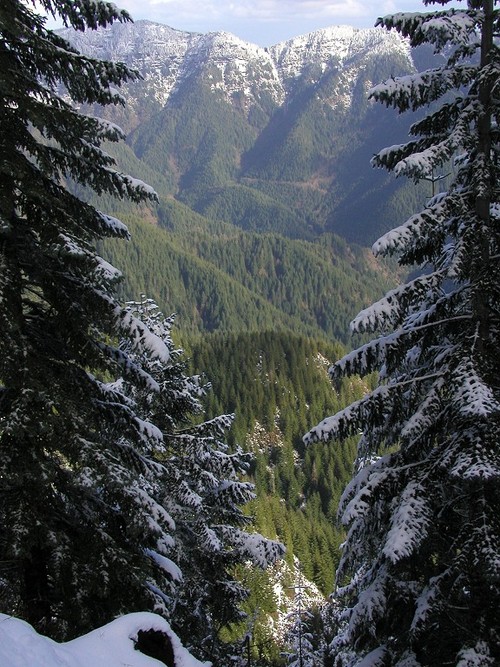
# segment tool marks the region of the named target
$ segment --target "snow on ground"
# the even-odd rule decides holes
[[[175,667],[208,667],[211,663],[203,663],[194,658],[183,646],[167,622],[156,614],[141,612],[126,615],[116,619],[108,624],[72,641],[60,644],[46,637],[40,635],[27,623],[11,616],[0,614],[0,667],[160,667],[164,664],[139,652],[133,647],[139,631],[157,630],[169,636],[175,657]]]

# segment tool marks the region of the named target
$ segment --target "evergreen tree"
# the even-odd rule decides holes
[[[294,606],[288,617],[289,626],[285,637],[285,641],[289,648],[285,654],[287,667],[323,667],[325,660],[326,647],[324,639],[324,631],[320,607],[304,608],[304,601],[302,591],[298,590],[295,595]]]
[[[500,50],[494,36],[500,29],[500,13],[493,0],[469,0],[465,9],[435,11],[425,14],[398,14],[378,21],[408,37],[412,46],[429,43],[446,58],[442,67],[391,80],[374,88],[371,96],[402,111],[431,105],[427,115],[410,126],[410,142],[385,149],[374,158],[374,163],[418,180],[438,171],[452,157],[458,170],[448,191],[432,198],[422,211],[380,239],[373,248],[377,254],[399,253],[401,265],[420,265],[421,273],[360,314],[352,324],[353,331],[379,331],[381,335],[339,360],[332,370],[333,377],[379,370],[379,386],[363,399],[322,422],[306,436],[307,441],[346,437],[362,428],[358,452],[359,471],[344,493],[340,511],[350,530],[337,576],[342,595],[347,606],[344,628],[334,643],[337,665],[420,667],[495,665],[500,664],[500,399],[499,314],[500,294],[499,117]]]
[[[206,395],[209,385],[203,385],[200,376],[187,376],[181,350],[174,348],[171,333],[173,317],[165,318],[152,299],[143,299],[139,302],[129,304],[132,313],[163,342],[169,353],[168,364],[149,351],[135,352],[133,341],[125,338],[120,348],[158,384],[159,391],[121,381],[123,389],[133,403],[135,410],[146,423],[154,423],[161,431],[161,443],[158,449],[158,463],[163,471],[161,482],[157,487],[164,506],[175,523],[171,544],[160,553],[149,548],[148,552],[158,567],[160,580],[165,572],[168,580],[153,586],[157,596],[157,610],[166,615],[186,646],[202,657],[220,661],[222,652],[229,649],[220,643],[220,629],[242,619],[241,603],[247,598],[248,590],[235,575],[236,566],[245,564],[265,568],[282,555],[284,550],[281,544],[248,530],[252,518],[244,514],[241,507],[254,498],[254,485],[241,479],[248,470],[251,457],[238,447],[231,451],[222,439],[232,423],[233,415],[222,415],[203,422],[202,398]]]
[[[156,382],[111,342],[120,334],[132,337],[135,349],[148,349],[151,355],[165,362],[170,354],[164,343],[117,303],[113,292],[120,273],[96,254],[95,243],[106,237],[128,238],[126,226],[73,196],[63,185],[69,179],[96,192],[142,201],[155,196],[150,188],[115,169],[113,160],[101,149],[102,142],[122,139],[121,131],[110,123],[78,113],[80,104],[116,105],[122,100],[114,87],[137,76],[125,66],[82,57],[61,37],[45,28],[45,20],[31,10],[27,1],[2,0],[0,10],[0,609],[31,622],[37,630],[59,639],[73,636],[107,622],[121,612],[152,608],[155,597],[145,583],[154,577],[153,563],[144,549],[159,550],[168,540],[174,523],[153,494],[160,471],[154,460],[154,443],[161,441],[159,430],[138,417],[127,395],[105,382],[121,373],[130,381],[158,390]],[[92,0],[42,0],[36,4],[79,31],[130,19],[110,3]]]

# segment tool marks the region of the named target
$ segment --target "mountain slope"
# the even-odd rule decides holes
[[[142,20],[135,24],[116,24],[105,30],[80,34],[62,31],[83,52],[99,57],[123,60],[140,71],[144,80],[124,87],[123,92],[128,107],[112,116],[129,132],[128,143],[141,163],[161,175],[161,195],[172,195],[208,217],[225,219],[246,229],[284,233],[292,237],[309,238],[324,231],[341,233],[345,238],[367,244],[394,222],[395,213],[385,203],[405,184],[395,184],[369,166],[370,156],[387,138],[404,140],[404,131],[395,118],[366,100],[369,88],[382,79],[415,70],[408,44],[395,34],[377,29],[365,30],[333,26],[263,50],[227,33],[200,34],[184,32]]]

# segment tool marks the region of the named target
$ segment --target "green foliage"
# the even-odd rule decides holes
[[[201,81],[194,80],[186,83],[174,104],[166,107],[133,133],[130,138],[130,142],[137,156],[156,171],[162,174],[170,173],[176,176],[176,188],[183,193],[183,198],[188,202],[198,191],[208,187],[218,187],[234,177],[238,166],[238,156],[251,145],[255,132],[238,111],[212,93],[210,87]]]
[[[213,187],[202,192],[195,202],[191,196],[189,199],[192,206],[198,211],[209,218],[229,222],[247,231],[260,232],[271,232],[295,238],[302,238],[308,235],[305,221],[300,213],[273,198],[269,197],[254,189],[243,185],[229,185],[225,187],[217,188]]]
[[[402,183],[396,186],[383,175],[367,168],[367,162],[385,137],[404,137],[405,127],[394,117],[388,118],[367,101],[366,90],[380,78],[409,73],[409,62],[399,51],[390,54],[373,49],[342,64],[331,62],[325,70],[317,63],[305,68],[301,79],[287,82],[287,101],[281,107],[255,82],[250,100],[243,91],[235,90],[229,97],[216,87],[222,77],[219,68],[210,66],[210,60],[202,64],[171,93],[164,107],[159,109],[151,82],[155,80],[151,72],[145,72],[147,80],[127,85],[127,95],[131,101],[128,116],[120,112],[114,119],[132,130],[128,139],[130,154],[121,149],[125,168],[138,171],[132,163],[132,152],[149,182],[155,186],[162,197],[173,196],[204,215],[234,223],[248,230],[279,232],[294,238],[310,238],[324,231],[339,233],[349,239],[366,245],[395,220],[396,213],[385,204],[394,191],[401,192],[401,199],[411,198],[410,190]],[[352,91],[348,82],[350,76],[356,82]]]
[[[340,492],[351,475],[356,446],[354,439],[339,447],[321,447],[314,445],[304,451],[301,435],[325,413],[334,412],[348,401],[358,398],[367,390],[367,384],[352,381],[339,384],[338,391],[333,390],[327,374],[328,359],[334,360],[342,354],[342,347],[285,332],[257,332],[242,334],[212,334],[192,343],[191,364],[196,370],[209,369],[213,390],[207,404],[208,415],[218,413],[222,406],[237,413],[229,441],[242,444],[254,453],[255,461],[249,476],[256,483],[257,498],[248,505],[257,529],[269,537],[279,536],[287,548],[287,560],[292,565],[294,554],[301,560],[304,575],[316,583],[325,594],[332,591],[334,573],[339,557],[339,546],[343,539],[343,531],[336,525],[335,514]]]
[[[239,567],[236,571],[236,576],[250,592],[248,598],[242,603],[242,609],[246,612],[246,617],[229,628],[225,628],[221,633],[222,639],[233,646],[240,646],[240,652],[243,659],[247,660],[249,649],[252,662],[263,665],[271,665],[275,666],[281,664],[279,642],[273,634],[272,629],[269,624],[269,618],[276,619],[278,610],[272,583],[268,572],[248,567]]]
[[[161,229],[148,223],[132,224],[128,226],[134,235],[134,241],[126,246],[115,244],[106,244],[107,254],[113,262],[122,266],[125,272],[125,280],[121,292],[124,298],[128,298],[132,291],[140,292],[146,289],[154,299],[168,307],[169,311],[175,311],[183,325],[183,331],[193,334],[200,331],[226,330],[247,328],[252,321],[257,327],[268,328],[276,324],[285,327],[292,327],[292,319],[269,304],[262,296],[251,291],[244,285],[227,275],[213,264],[184,249]]]

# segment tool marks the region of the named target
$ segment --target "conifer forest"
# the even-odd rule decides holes
[[[421,11],[384,16],[368,31],[336,26],[264,50],[226,33],[189,33],[134,18],[106,0],[0,0],[0,667],[496,667],[500,666],[500,2],[496,0],[424,0]]]

